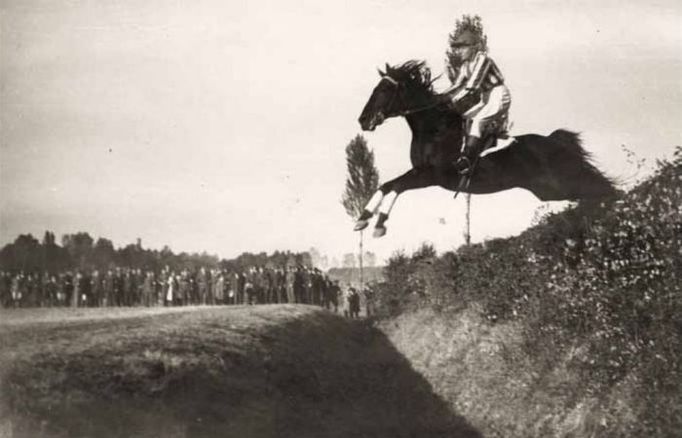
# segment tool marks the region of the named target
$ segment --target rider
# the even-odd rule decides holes
[[[500,70],[487,53],[487,38],[484,33],[480,17],[464,15],[456,24],[455,29],[449,36],[450,48],[447,53],[447,73],[452,84],[444,93],[446,101],[463,116],[468,127],[467,134],[462,154],[454,165],[460,174],[468,175],[474,161],[482,151],[485,137],[491,135],[501,136],[506,133],[511,96]]]

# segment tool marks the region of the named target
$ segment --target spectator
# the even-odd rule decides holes
[[[358,293],[355,288],[351,287],[349,290],[348,300],[350,317],[351,319],[359,318],[360,306],[360,297]]]
[[[154,299],[154,275],[152,271],[148,271],[145,276],[143,283],[142,290],[142,304],[148,307],[153,305]]]

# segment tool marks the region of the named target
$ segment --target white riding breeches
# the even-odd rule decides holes
[[[484,94],[481,102],[473,107],[463,114],[464,118],[470,121],[470,126],[469,135],[481,137],[489,133],[505,132],[508,119],[508,114],[511,103],[511,95],[508,88],[503,84],[491,89],[489,93]]]

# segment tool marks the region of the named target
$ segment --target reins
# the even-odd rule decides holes
[[[416,113],[431,109],[441,104],[441,102],[436,99],[434,100],[436,101],[428,105],[423,106],[405,110],[398,112],[394,115],[399,116],[405,116]],[[381,78],[388,81],[392,84],[398,88],[400,87],[400,83],[391,77],[387,73]],[[391,102],[391,106],[395,99],[398,94],[397,90]]]
[[[436,102],[422,107],[418,107],[413,109],[405,110],[399,113],[398,115],[400,116],[404,116],[416,113],[430,109],[435,107],[441,104],[441,102]]]

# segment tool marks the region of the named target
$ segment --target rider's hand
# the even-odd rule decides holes
[[[436,99],[437,99],[439,103],[449,105],[447,106],[452,106],[453,102],[452,101],[453,94],[451,93],[446,92],[446,93],[436,95]]]
[[[465,113],[481,101],[481,94],[478,90],[467,89],[456,101],[452,103],[452,108],[461,115]]]

